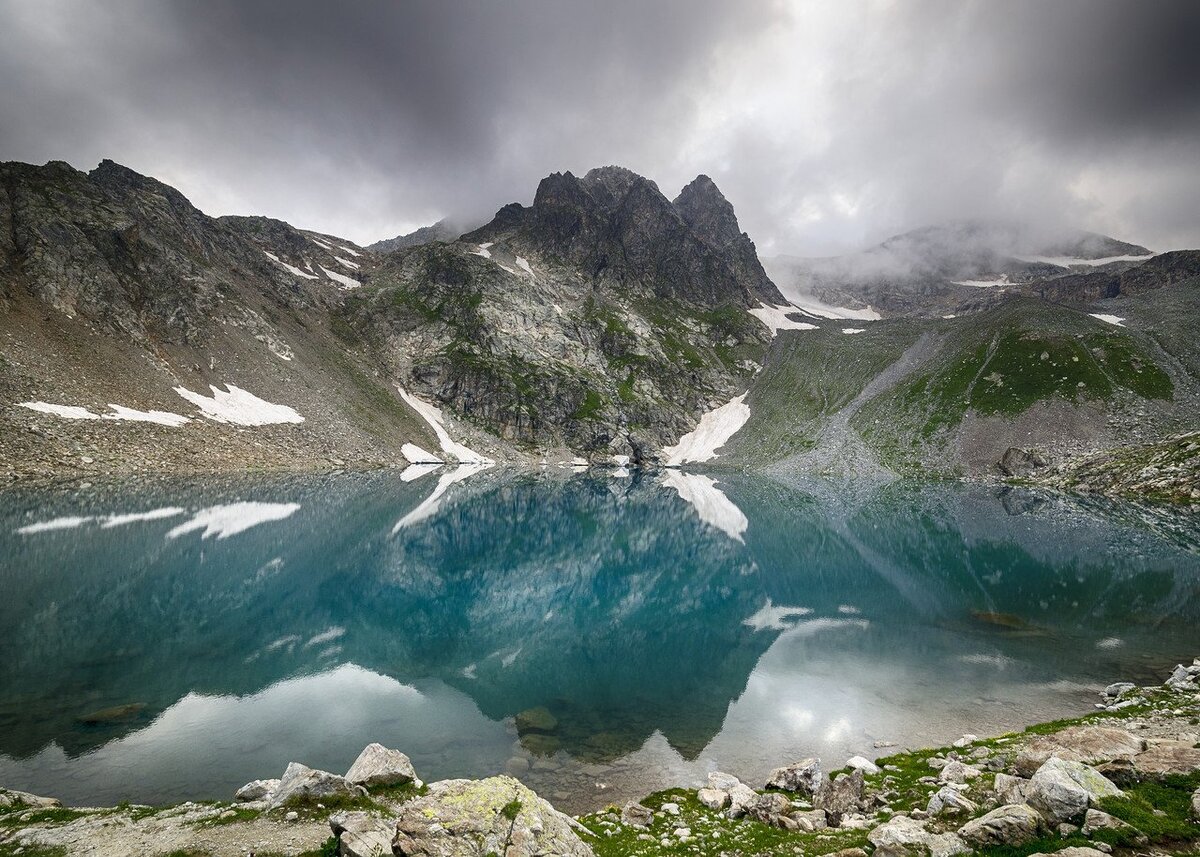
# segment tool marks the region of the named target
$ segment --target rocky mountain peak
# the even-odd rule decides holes
[[[738,239],[742,235],[732,204],[726,199],[712,179],[702,173],[685,187],[674,201],[674,206],[692,229],[703,239],[714,246],[723,247]]]

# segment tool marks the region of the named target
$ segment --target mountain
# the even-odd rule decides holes
[[[434,242],[449,243],[470,229],[446,219],[442,219],[429,226],[422,227],[410,233],[379,241],[367,246],[370,251],[381,254]]]
[[[993,303],[993,297],[978,290],[992,286],[1013,286],[1067,275],[1098,272],[1117,273],[1155,255],[1149,249],[1095,233],[1071,230],[1040,231],[1012,222],[971,220],[918,228],[889,238],[872,248],[846,256],[812,259],[782,256],[767,261],[768,270],[789,297],[808,294],[830,303],[863,302],[893,314],[938,315]]]
[[[0,165],[0,478],[406,465],[417,461],[611,462],[622,455],[647,466],[663,462],[891,478],[895,473],[1037,480],[1115,493],[1140,490],[1147,480],[1103,477],[1105,467],[1133,467],[1114,450],[1168,446],[1170,496],[1186,496],[1200,465],[1194,442],[1173,442],[1200,424],[1200,347],[1193,330],[1200,307],[1200,250],[1175,251],[1143,258],[1146,248],[1084,232],[1039,235],[1018,225],[970,222],[907,232],[855,256],[828,260],[759,260],[730,203],[708,176],[697,176],[672,201],[652,181],[620,167],[551,174],[540,182],[531,205],[506,204],[489,223],[451,240],[431,240],[382,253],[333,236],[262,217],[208,217],[170,186],[106,160],[88,174],[61,163]]]

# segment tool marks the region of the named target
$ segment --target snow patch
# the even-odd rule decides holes
[[[1115,326],[1123,327],[1124,318],[1113,315],[1107,314],[1089,313],[1090,316]]]
[[[181,387],[174,388],[176,393],[200,408],[204,416],[216,422],[247,426],[257,426],[288,423],[301,423],[305,419],[290,407],[270,403],[232,384],[226,384],[227,391],[222,391],[210,384],[214,396],[208,397]]]
[[[340,264],[348,269],[354,270],[358,270],[361,266],[357,263],[335,255],[333,258]]]
[[[17,529],[16,534],[27,535],[60,530],[77,528],[92,520],[92,516],[64,516],[53,519],[28,525]]]
[[[799,607],[775,606],[769,597],[764,606],[741,623],[755,631],[771,630],[784,631],[796,626],[795,620],[812,613],[811,608]]]
[[[111,515],[98,520],[102,528],[108,529],[133,523],[152,521],[175,517],[185,513],[185,509],[178,507],[165,507],[144,512]]]
[[[532,277],[534,275],[531,267],[528,261],[522,257],[516,255],[515,259],[516,265]]]
[[[437,437],[443,451],[454,457],[458,462],[466,464],[491,464],[491,460],[456,442],[451,438],[445,427],[442,413],[440,409],[408,393],[397,385],[397,389],[403,400],[419,414],[430,426]]]
[[[319,264],[318,267],[326,274],[328,278],[338,283],[344,288],[351,289],[361,287],[361,282],[348,276],[332,271]]]
[[[791,319],[787,316],[801,311],[797,308],[786,304],[778,306],[763,306],[749,309],[749,312],[761,321],[771,332],[773,337],[780,330],[811,330],[818,329],[816,325]]]
[[[412,464],[437,464],[439,465],[445,462],[416,445],[411,443],[404,443],[401,448],[401,454]]]
[[[174,427],[179,427],[190,421],[188,417],[164,411],[142,411],[114,404],[108,404],[113,413],[98,414],[80,406],[58,405],[41,402],[26,402],[18,404],[20,407],[69,419],[90,420],[106,420],[147,422]]]
[[[1019,257],[1022,261],[1044,263],[1062,267],[1083,266],[1099,266],[1116,262],[1129,261],[1141,262],[1153,258],[1155,254],[1151,253],[1147,255],[1121,255],[1091,259],[1064,256],[1056,257],[1037,256],[1027,257]]]
[[[440,469],[444,465],[440,463],[426,463],[422,464],[410,464],[400,475],[401,481],[406,483],[415,481],[427,475]]]
[[[735,541],[744,542],[743,535],[748,526],[748,520],[744,514],[716,485],[714,479],[698,474],[687,474],[677,470],[666,470],[661,483],[671,488],[696,511],[702,522],[724,533]]]
[[[879,312],[869,306],[864,309],[853,309],[829,305],[807,296],[795,296],[790,299],[790,304],[803,312],[816,317],[834,320],[855,320],[872,321],[881,319]]]
[[[988,280],[975,280],[951,281],[953,284],[962,286],[980,288],[986,288],[1011,285],[1007,274],[1002,274],[999,278]]]
[[[329,244],[322,240],[310,235],[309,238],[316,244],[324,249],[332,252],[334,250],[333,246]]]
[[[338,245],[340,249],[349,254],[357,258],[361,256],[360,252],[354,249],[344,245]]]
[[[494,245],[494,242],[486,242],[477,245],[478,249],[475,251],[471,251],[472,254],[480,256],[484,258],[491,258],[491,253],[489,248]]]
[[[865,329],[859,328],[842,328],[841,331],[844,334],[858,334],[866,331]]]
[[[750,408],[743,402],[747,394],[743,393],[729,402],[705,414],[693,431],[684,435],[676,445],[663,448],[667,467],[677,467],[686,463],[707,461],[717,457],[717,452],[750,418]]]
[[[243,532],[259,524],[286,519],[300,509],[300,503],[273,503],[249,501],[214,506],[196,512],[190,520],[174,528],[167,533],[168,540],[202,529],[201,538],[205,539],[215,535],[220,540]]]
[[[283,261],[276,255],[268,251],[263,250],[264,254],[270,259],[281,266],[294,275],[306,279],[312,280],[319,279],[317,275],[306,272],[288,263]]]
[[[444,495],[451,485],[468,478],[490,467],[490,463],[482,464],[466,464],[458,466],[453,470],[442,475],[431,494],[415,508],[400,519],[394,526],[391,532],[393,536],[405,528],[431,517],[437,513],[440,508]]]

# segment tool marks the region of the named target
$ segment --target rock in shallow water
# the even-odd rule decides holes
[[[492,853],[509,857],[533,857],[537,855],[555,855],[559,857],[592,857],[593,852],[576,834],[579,825],[512,777],[499,776],[480,780],[448,780],[432,784],[428,794],[404,803],[397,820],[391,848],[397,857],[472,857]]]

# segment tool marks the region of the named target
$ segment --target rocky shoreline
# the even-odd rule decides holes
[[[817,758],[781,765],[758,790],[729,774],[712,771],[703,787],[672,789],[584,816],[568,817],[511,776],[423,784],[404,752],[370,744],[343,776],[292,763],[278,779],[254,781],[239,789],[232,803],[186,803],[172,807],[65,808],[57,800],[0,788],[0,856],[115,855],[137,854],[200,857],[233,855],[457,857],[663,855],[837,854],[841,857],[952,857],[969,854],[1031,855],[1061,852],[1063,857],[1194,852],[1200,839],[1200,657],[1190,665],[1178,665],[1162,686],[1142,688],[1123,681],[1106,687],[1095,713],[988,739],[966,734],[949,747],[911,751],[872,760],[857,755],[828,773]]]

